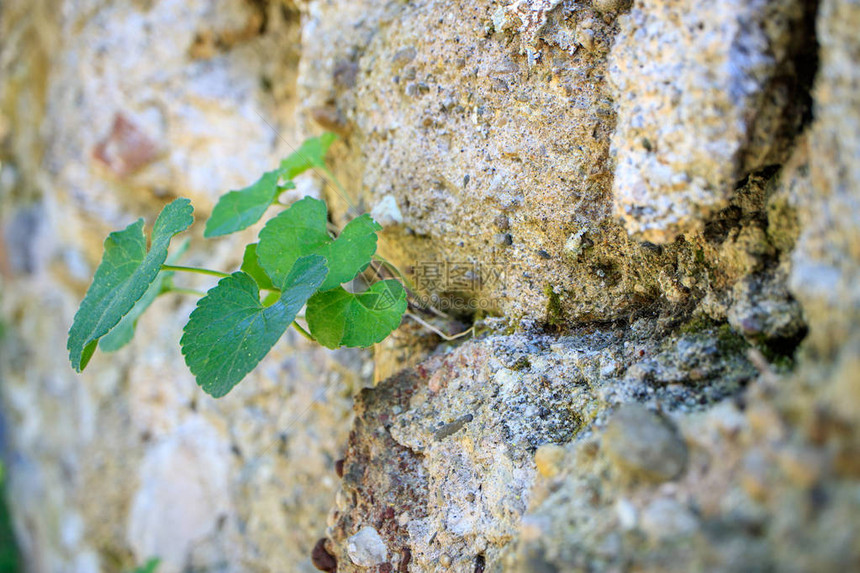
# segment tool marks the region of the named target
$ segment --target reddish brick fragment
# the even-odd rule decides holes
[[[116,112],[110,132],[97,144],[92,153],[94,159],[103,164],[118,177],[124,178],[129,176],[156,160],[161,152],[159,146],[137,125],[121,112]]]

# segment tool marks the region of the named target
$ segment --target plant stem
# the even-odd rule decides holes
[[[215,276],[221,278],[225,278],[230,276],[228,273],[224,273],[210,269],[195,267],[171,265],[163,264],[160,270],[173,271],[194,273]]]
[[[400,279],[403,284],[411,291],[415,291],[414,287],[411,283],[401,271],[392,263],[377,253],[373,255],[373,259],[380,263],[393,274]]]
[[[373,255],[373,259],[379,263],[390,272],[400,279],[406,288],[408,296],[411,298],[414,304],[422,309],[430,312],[443,319],[451,320],[451,317],[445,313],[437,309],[431,305],[427,306],[420,304],[415,295],[416,290],[409,279],[392,263],[377,253]]]
[[[190,295],[204,297],[206,293],[192,289],[175,287],[170,287],[162,292],[162,294],[173,293]]]
[[[335,175],[331,172],[327,166],[322,166],[321,169],[323,173],[330,182],[335,186],[342,198],[346,201],[348,205],[352,205],[345,189]]]
[[[448,335],[430,324],[411,312],[406,312],[405,315],[418,323],[425,328],[436,334],[447,341],[452,341],[462,337],[473,332],[474,326],[464,331],[454,335]]]
[[[306,338],[311,341],[315,341],[315,340],[297,321],[293,321],[292,326],[301,334]]]

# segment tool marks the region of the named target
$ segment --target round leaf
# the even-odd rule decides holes
[[[272,305],[266,306],[261,302],[258,285],[249,274],[239,271],[221,280],[198,303],[191,315],[180,342],[186,363],[202,389],[214,397],[220,397],[226,394],[262,360],[292,322],[299,311],[324,280],[327,272],[324,259],[318,255],[300,258],[282,283],[280,296]]]
[[[329,348],[336,348],[340,346],[359,347],[367,347],[381,341],[399,326],[407,305],[405,289],[398,281],[391,279],[375,283],[365,292],[358,294],[349,293],[341,287],[331,290],[317,293],[308,302],[306,316],[310,332],[318,342]]]

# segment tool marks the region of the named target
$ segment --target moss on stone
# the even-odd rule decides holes
[[[728,354],[736,354],[745,351],[750,345],[744,337],[734,331],[728,323],[724,323],[718,328],[716,332],[720,350]]]
[[[544,288],[544,293],[547,297],[546,310],[546,320],[549,325],[558,328],[562,327],[565,322],[564,309],[562,304],[560,295],[556,293],[551,284],[547,284]]]
[[[717,323],[710,317],[704,314],[697,314],[685,323],[679,328],[680,333],[685,334],[693,334],[712,329],[716,327]]]

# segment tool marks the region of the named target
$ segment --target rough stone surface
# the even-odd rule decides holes
[[[640,478],[658,483],[675,478],[681,474],[686,464],[687,454],[685,445],[680,439],[670,422],[638,405],[627,405],[618,409],[611,418],[604,433],[603,444],[609,457],[619,471],[634,479]]]
[[[656,243],[670,242],[680,233],[701,230],[705,216],[725,206],[737,183],[752,171],[784,160],[788,141],[784,136],[797,129],[805,104],[799,58],[806,47],[804,2],[762,0],[751,2],[741,0],[704,6],[694,1],[638,1],[630,13],[620,18],[621,25],[610,56],[610,78],[618,108],[618,124],[613,137],[615,209],[631,233]]]
[[[141,463],[139,478],[140,487],[131,501],[127,534],[129,545],[135,555],[157,555],[167,563],[182,563],[188,548],[212,535],[215,531],[219,518],[230,514],[229,501],[223,494],[228,488],[230,453],[225,441],[220,440],[213,427],[200,419],[192,419],[176,429],[175,433],[147,452]]]
[[[852,28],[860,19],[857,2],[824,1],[819,8],[818,36],[821,47],[819,73],[815,88],[815,121],[810,130],[808,149],[799,149],[797,153],[807,153],[805,177],[798,177],[795,197],[801,229],[797,247],[794,252],[790,287],[802,304],[810,323],[810,343],[821,349],[837,350],[843,341],[854,332],[860,295],[858,288],[857,265],[860,228],[858,224],[857,183],[860,179],[860,165],[857,160],[860,149],[860,141],[856,135],[860,117],[856,112],[860,94],[855,90],[860,74],[857,65],[858,42]]]
[[[15,528],[29,572],[122,572],[159,555],[163,571],[456,571],[849,571],[860,564],[860,199],[860,4],[855,0],[732,0],[716,4],[677,0],[479,0],[474,2],[349,0],[95,3],[87,0],[9,0],[0,5],[0,384],[4,457]],[[327,352],[288,335],[254,374],[226,398],[215,402],[198,391],[175,344],[194,301],[165,296],[141,319],[134,343],[114,356],[98,355],[83,376],[72,374],[64,354],[66,331],[100,257],[104,235],[143,215],[149,221],[174,196],[189,196],[203,220],[219,194],[248,184],[310,133],[338,132],[331,159],[345,192],[308,173],[284,202],[309,194],[327,199],[335,224],[367,211],[385,221],[380,253],[406,271],[422,304],[432,303],[448,315],[412,311],[450,335],[476,326],[473,341],[446,343],[411,319],[372,351]],[[185,262],[230,270],[239,264],[239,246],[257,230],[206,243],[197,224]],[[183,286],[206,289],[206,279],[182,277]]]
[[[610,328],[591,330],[560,338],[533,335],[491,336],[436,357],[359,394],[356,404],[357,418],[346,454],[342,487],[329,518],[328,532],[340,570],[349,571],[348,540],[363,523],[375,526],[391,550],[390,565],[395,569],[407,562],[415,571],[432,570],[444,554],[451,559],[451,571],[472,571],[478,558],[490,569],[508,562],[511,542],[526,531],[527,513],[535,485],[580,465],[567,460],[564,445],[595,437],[595,428],[603,428],[614,405],[645,398],[677,412],[697,412],[707,400],[694,385],[669,388],[657,377],[645,378],[630,374],[657,351],[656,325],[653,320],[632,330]],[[670,480],[682,469],[684,446],[673,433],[665,437],[665,423],[646,412],[645,422],[660,427],[653,432],[673,445],[646,460],[652,473]],[[741,350],[721,355],[719,359],[751,377]]]
[[[808,88],[814,68],[813,18],[804,4],[789,2],[736,3],[714,7],[713,15],[692,2],[659,2],[605,14],[588,3],[546,1],[449,3],[430,1],[405,3],[358,0],[346,6],[330,1],[311,2],[304,32],[333,40],[309,45],[300,69],[300,95],[308,127],[336,129],[346,138],[336,169],[348,183],[345,194],[330,194],[337,219],[374,208],[393,196],[403,219],[386,230],[380,246],[383,255],[408,271],[418,292],[459,317],[488,312],[561,326],[596,320],[613,320],[666,305],[680,312],[704,298],[724,298],[725,290],[778,249],[765,234],[769,214],[765,186],[773,177],[773,166],[784,160],[809,106]],[[662,231],[630,238],[637,224],[612,216],[632,191],[623,173],[648,177],[650,161],[683,177],[699,168],[707,183],[659,182],[645,195]],[[640,128],[628,126],[636,114],[647,116],[653,139],[670,139],[653,153],[642,150]],[[680,32],[671,16],[680,9],[690,21]],[[650,114],[642,108],[666,101],[666,113]],[[705,36],[697,32],[699,19],[711,27]],[[655,67],[639,69],[640,57]],[[719,155],[705,150],[709,145],[725,151]],[[675,164],[659,153],[676,153]],[[791,216],[787,210],[773,210],[774,216]],[[672,243],[682,226],[687,235]],[[719,230],[712,223],[727,218]]]

